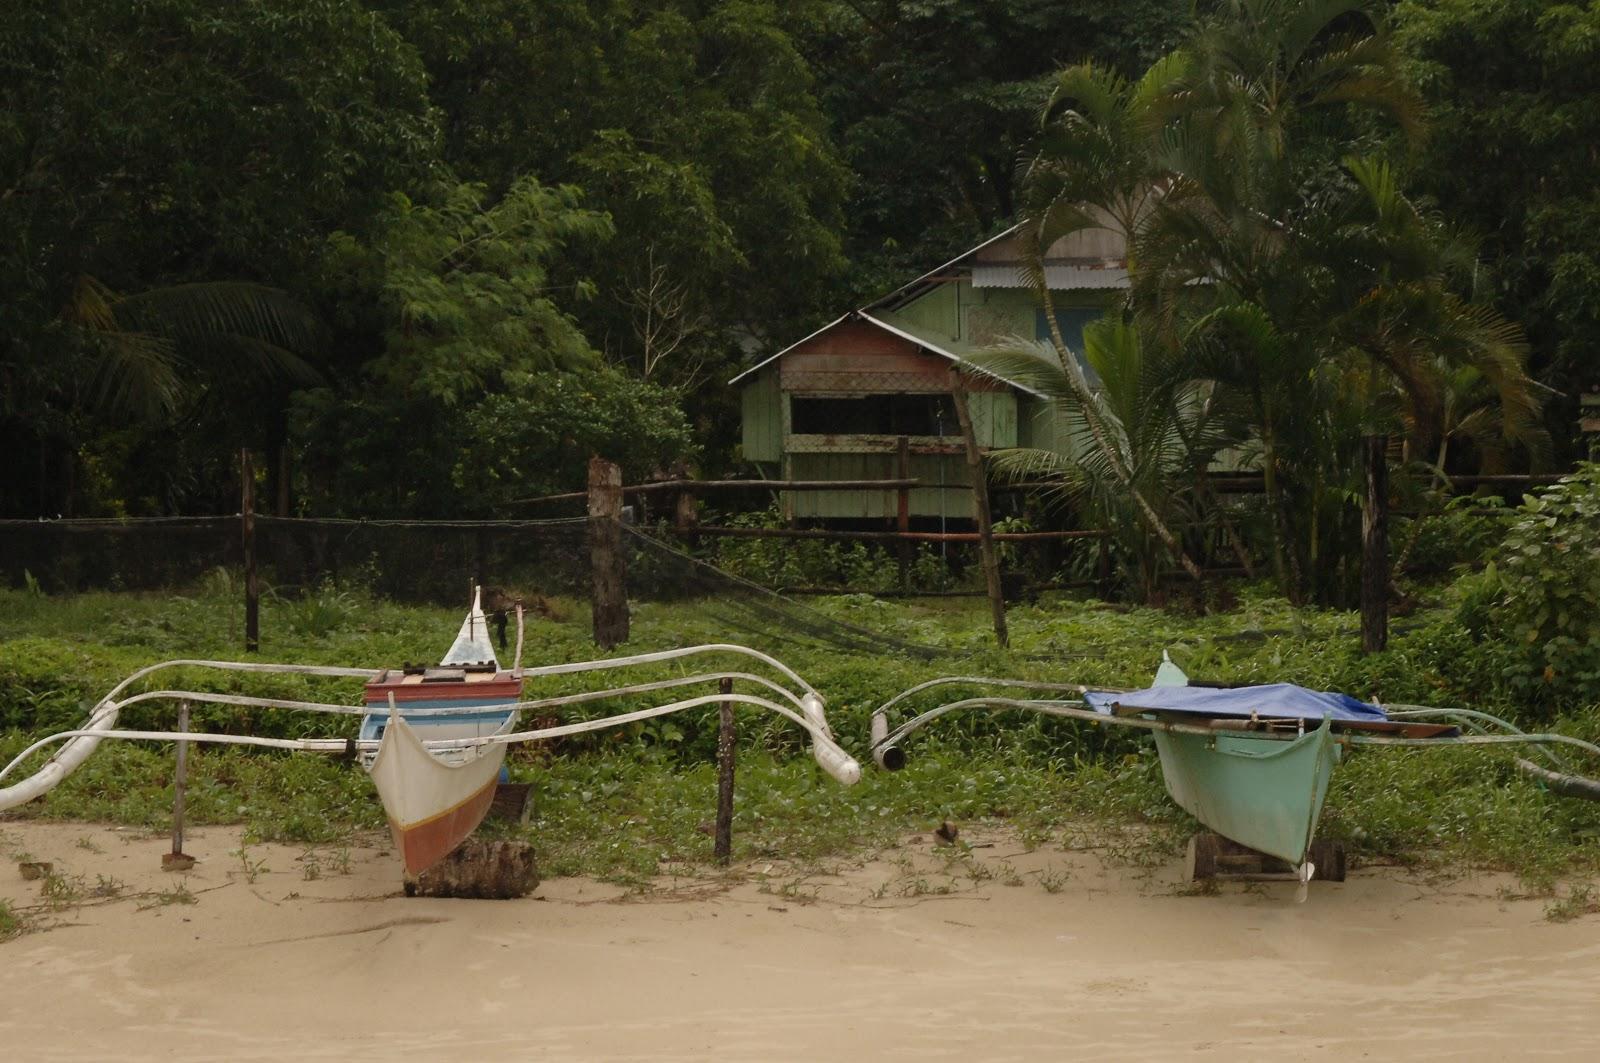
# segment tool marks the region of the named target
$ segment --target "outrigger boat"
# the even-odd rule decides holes
[[[106,739],[238,745],[357,756],[375,784],[408,876],[417,876],[445,856],[477,828],[490,807],[508,746],[599,730],[723,702],[754,705],[790,719],[810,734],[814,759],[829,774],[847,786],[860,780],[860,766],[834,741],[820,694],[787,665],[757,650],[731,644],[712,644],[606,659],[523,668],[523,618],[518,608],[516,658],[511,668],[501,669],[488,638],[486,621],[477,592],[453,647],[437,667],[410,666],[394,669],[180,659],[154,664],[129,675],[94,706],[82,728],[46,736],[27,747],[0,771],[1,783],[41,750],[61,746],[33,775],[0,789],[0,812],[37,798],[58,785]],[[131,706],[159,700],[362,716],[358,738],[285,739],[208,732],[120,730],[116,726],[120,711]],[[232,672],[359,678],[365,680],[364,706],[173,689],[128,691],[153,674],[180,667]],[[706,655],[737,656],[760,663],[778,679],[743,671],[715,671],[526,701],[523,686],[529,678],[610,670]],[[762,694],[717,692],[571,724],[516,731],[519,713],[707,684],[725,679],[762,689]]]
[[[1348,748],[1356,746],[1424,746],[1497,744],[1566,745],[1600,757],[1600,746],[1561,734],[1524,734],[1509,723],[1477,711],[1406,705],[1383,707],[1342,694],[1316,691],[1286,683],[1237,687],[1192,683],[1165,653],[1152,686],[1142,690],[1107,690],[1083,686],[976,677],[945,677],[911,687],[877,709],[872,718],[872,754],[877,765],[893,772],[905,764],[902,742],[915,731],[945,714],[968,709],[1023,710],[1152,732],[1166,785],[1172,800],[1217,834],[1251,851],[1288,862],[1303,888],[1316,872],[1316,830],[1333,770]],[[938,706],[889,730],[889,710],[920,692],[948,684],[1070,693],[1071,699],[971,698]],[[1518,763],[1550,782],[1564,781],[1571,792],[1594,791],[1594,781]],[[1197,866],[1216,855],[1190,849]],[[1546,750],[1553,764],[1566,771],[1558,754]]]

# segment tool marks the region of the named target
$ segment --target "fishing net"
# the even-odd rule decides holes
[[[593,589],[587,518],[485,521],[349,520],[256,517],[255,552],[262,595],[286,600],[333,590],[358,590],[399,602],[460,606],[475,585],[487,588],[485,606],[492,611],[518,598],[532,608],[569,602],[589,605]],[[187,519],[0,521],[0,575],[10,586],[30,586],[49,594],[105,590],[183,590],[222,573],[219,584],[236,589],[243,560],[242,526],[237,516]],[[930,658],[947,651],[865,621],[844,619],[732,573],[661,534],[624,523],[621,541],[629,607],[669,603],[675,614],[703,617],[703,635],[774,649],[790,646],[826,647],[852,653]]]

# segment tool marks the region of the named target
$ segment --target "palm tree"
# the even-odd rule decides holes
[[[204,412],[216,423],[235,422],[261,409],[264,396],[279,397],[284,390],[321,380],[308,356],[322,345],[320,324],[297,300],[277,289],[244,282],[189,283],[122,295],[91,276],[82,276],[72,284],[57,316],[35,344],[12,344],[0,358],[0,379],[8,383],[0,424],[17,444],[38,450],[38,500],[16,498],[8,504],[37,506],[37,512],[71,512],[84,421],[137,429],[142,436],[167,430],[177,421],[193,422]],[[156,478],[170,484],[171,472]]]
[[[1231,443],[1211,382],[1191,377],[1179,351],[1147,344],[1138,326],[1106,318],[1085,327],[1083,358],[1099,379],[1096,389],[1086,390],[1069,374],[1055,344],[1018,342],[989,349],[970,359],[980,369],[1027,387],[1045,398],[1067,433],[1067,446],[1054,450],[1019,448],[997,452],[990,459],[999,473],[1018,479],[1049,478],[1057,492],[1103,520],[1135,567],[1142,597],[1152,598],[1166,556],[1189,562],[1188,555],[1158,532],[1195,512],[1197,476],[1221,449]]]
[[[151,289],[131,295],[118,294],[91,276],[80,277],[58,319],[81,359],[84,406],[98,415],[131,420],[159,420],[170,416],[207,389],[231,389],[236,395],[278,383],[313,384],[321,377],[304,355],[318,346],[321,326],[305,307],[282,290],[244,282],[192,283]]]
[[[1159,189],[1160,174],[1153,169],[1145,138],[1165,87],[1180,73],[1186,57],[1177,53],[1155,64],[1138,82],[1129,83],[1114,72],[1087,62],[1061,71],[1045,110],[1037,150],[1021,175],[1022,203],[1018,236],[1025,272],[1046,314],[1054,363],[1055,401],[1071,408],[1100,467],[1132,504],[1132,519],[1147,526],[1194,579],[1203,575],[1184,549],[1127,458],[1117,425],[1106,419],[1104,407],[1061,331],[1046,278],[1045,257],[1056,241],[1093,227],[1120,231],[1128,248]],[[996,360],[1007,361],[1008,354],[996,352]],[[1026,372],[1029,354],[1017,368]],[[1023,468],[1029,461],[1018,461],[1010,467]]]
[[[1324,556],[1345,555],[1351,501],[1360,495],[1359,437],[1404,429],[1426,437],[1440,421],[1441,371],[1472,366],[1494,391],[1507,423],[1526,423],[1537,404],[1523,367],[1525,348],[1515,327],[1460,295],[1460,241],[1400,194],[1389,166],[1328,151],[1355,133],[1341,125],[1352,108],[1385,116],[1410,139],[1421,130],[1421,109],[1371,3],[1360,0],[1228,0],[1191,40],[1132,84],[1089,65],[1063,70],[1046,113],[1037,151],[1023,173],[1021,233],[1033,285],[1054,326],[1043,264],[1048,248],[1062,237],[1092,226],[1120,229],[1130,239],[1130,311],[1147,345],[1188,361],[1184,379],[1214,381],[1258,456],[1265,482],[1274,569],[1288,594],[1327,597],[1333,585]],[[1053,329],[1054,350],[1098,462],[1128,495],[1135,511],[1176,555],[1181,550],[1125,455],[1120,430]]]

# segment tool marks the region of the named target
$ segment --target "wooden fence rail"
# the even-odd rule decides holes
[[[817,492],[831,490],[877,492],[920,490],[937,490],[970,493],[973,487],[969,484],[935,483],[908,477],[886,479],[828,480],[737,479],[733,480],[706,480],[684,479],[651,481],[621,487],[624,496],[676,491],[691,494],[749,490]],[[1538,486],[1556,483],[1571,473],[1543,474],[1492,474],[1447,476],[1448,487],[1455,488]],[[1259,475],[1228,474],[1207,476],[1203,481],[1210,490],[1234,494],[1264,493],[1263,480]],[[507,505],[526,505],[587,500],[587,490],[510,500]],[[996,492],[1046,490],[1061,486],[1047,480],[993,484]]]
[[[790,539],[811,539],[841,541],[956,542],[982,542],[981,532],[940,532],[848,530],[809,528],[780,528],[698,525],[692,530],[695,535],[717,537]],[[1111,533],[1106,529],[1080,529],[1074,530],[1016,532],[993,532],[989,537],[995,541],[1036,541],[1104,538]]]
[[[738,490],[826,491],[833,490],[890,491],[905,489],[938,489],[970,491],[970,486],[964,484],[954,485],[927,484],[915,478],[898,479],[844,480],[780,480],[760,479],[738,480],[678,480],[654,481],[621,487],[624,496],[662,492],[680,492],[699,493],[703,491]],[[511,500],[508,504],[529,504],[585,500],[588,496],[587,490]]]

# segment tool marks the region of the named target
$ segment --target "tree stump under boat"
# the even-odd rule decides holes
[[[531,843],[520,841],[468,839],[436,864],[415,877],[407,876],[404,886],[406,896],[419,896],[482,899],[510,899],[524,896],[536,888],[540,881]]]
[[[1291,880],[1297,878],[1294,867],[1284,860],[1252,849],[1212,832],[1200,832],[1191,837],[1188,850],[1190,878],[1194,881],[1216,878],[1250,880]],[[1307,857],[1314,866],[1313,880],[1344,882],[1346,875],[1346,857],[1343,843],[1327,839],[1314,839]]]

